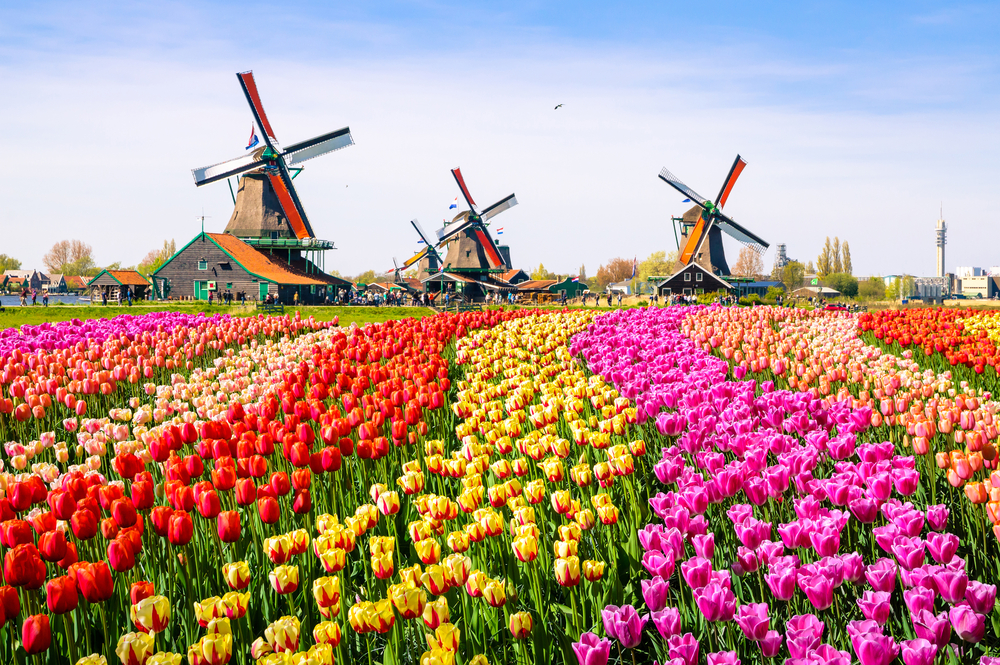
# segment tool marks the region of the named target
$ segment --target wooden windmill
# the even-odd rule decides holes
[[[417,220],[414,219],[410,222],[420,239],[419,242],[424,245],[423,249],[417,252],[403,263],[402,268],[405,271],[415,264],[418,264],[419,272],[435,273],[441,268],[442,260],[434,244],[431,243],[427,234],[425,233]]]
[[[658,176],[686,197],[685,201],[695,202],[695,206],[688,210],[680,220],[682,233],[676,271],[692,263],[696,263],[716,275],[727,276],[731,273],[724,253],[722,234],[724,232],[755,251],[762,254],[770,246],[766,241],[725,215],[722,210],[737,179],[747,164],[738,154],[715,201],[704,199],[664,167]]]
[[[478,208],[469,191],[459,168],[455,168],[451,171],[470,210],[458,214],[451,223],[437,231],[438,247],[448,244],[448,251],[444,261],[444,270],[486,274],[492,271],[500,271],[508,267],[504,257],[488,231],[489,221],[497,215],[517,205],[516,197],[513,193],[482,210]]]
[[[349,126],[284,148],[279,145],[262,105],[252,72],[248,71],[237,76],[253,115],[255,128],[251,136],[246,155],[208,167],[193,169],[195,184],[199,186],[240,175],[238,193],[235,197],[235,208],[225,232],[252,241],[255,246],[276,246],[289,247],[295,245],[312,249],[330,249],[333,243],[317,239],[292,181],[302,169],[301,165],[305,161],[354,144]],[[264,141],[261,146],[257,131]]]

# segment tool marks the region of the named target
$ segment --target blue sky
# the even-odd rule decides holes
[[[416,249],[405,222],[414,217],[436,229],[457,191],[447,169],[461,165],[476,199],[493,201],[515,190],[521,205],[497,219],[518,265],[573,272],[583,263],[591,274],[607,259],[675,248],[668,218],[686,207],[655,175],[664,164],[702,194],[713,195],[737,151],[750,162],[726,210],[772,243],[785,242],[793,258],[814,258],[827,234],[850,240],[856,273],[932,273],[933,227],[941,201],[950,227],[948,266],[1000,264],[996,154],[1000,4],[909,3],[688,3],[309,3],[44,3],[0,8],[0,75],[6,95],[0,110],[10,157],[1,167],[8,192],[0,250],[36,268],[53,240],[77,237],[93,244],[99,263],[134,263],[169,236],[185,243],[198,229],[202,208],[209,228],[222,230],[233,207],[225,184],[195,189],[188,170],[240,154],[251,120],[233,73],[252,68],[275,131],[285,144],[349,124],[358,145],[311,162],[296,183],[317,232],[340,248],[328,261],[346,275],[386,267]]]

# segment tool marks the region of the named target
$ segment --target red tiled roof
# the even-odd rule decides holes
[[[222,233],[208,233],[207,235],[245,269],[249,272],[259,277],[278,284],[305,285],[314,285],[338,284],[342,281],[323,273],[313,274],[307,274],[295,267],[271,258],[267,253],[257,250],[233,235]]]
[[[64,276],[67,288],[82,288],[86,286],[88,278],[81,276]]]
[[[520,283],[516,285],[518,290],[548,290],[548,288],[557,283],[557,280],[532,280]]]
[[[123,286],[149,286],[148,282],[139,272],[132,270],[108,270],[107,273],[109,274]]]

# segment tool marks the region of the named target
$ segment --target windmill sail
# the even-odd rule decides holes
[[[194,169],[192,171],[196,186],[200,186],[245,173],[262,167],[267,163],[259,158],[259,151],[255,151],[255,153],[210,166]]]
[[[512,194],[484,209],[481,216],[484,222],[489,220],[493,217],[517,205],[518,203],[514,194]]]
[[[319,136],[309,140],[301,142],[285,148],[282,156],[286,158],[286,164],[292,166],[300,164],[308,160],[355,144],[349,129],[345,128]]]
[[[695,192],[675,176],[665,167],[660,172],[659,177],[680,192],[703,208],[705,207],[706,200]]]
[[[725,215],[719,214],[716,221],[719,228],[732,237],[742,243],[750,247],[760,255],[769,247],[769,243]]]
[[[736,181],[739,177],[747,163],[740,155],[737,155],[731,168],[723,184],[716,201],[716,205],[720,208],[724,207],[727,200]]]

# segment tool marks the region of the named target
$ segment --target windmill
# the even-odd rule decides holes
[[[236,235],[276,238],[279,233],[285,232],[285,221],[297,240],[306,242],[316,237],[292,181],[301,169],[301,164],[308,160],[354,144],[349,126],[284,148],[279,145],[262,105],[252,72],[247,70],[237,76],[253,115],[255,124],[263,139],[264,146],[259,146],[256,131],[250,137],[249,154],[221,163],[191,170],[197,187],[235,176],[247,174],[254,177],[242,179],[250,182],[253,193],[248,189],[246,198],[260,197],[252,202],[243,202],[236,196],[236,209],[226,230]],[[240,196],[244,195],[246,181],[240,184]],[[315,248],[315,241],[302,244]],[[263,187],[265,179],[270,188]]]
[[[424,244],[424,248],[403,262],[402,270],[408,269],[413,265],[426,259],[427,264],[425,270],[426,272],[435,273],[439,270],[442,264],[442,259],[436,248],[430,241],[417,220],[413,218],[410,222],[420,239],[420,242]],[[397,263],[397,272],[398,274],[399,268]]]
[[[437,231],[438,246],[453,242],[457,247],[450,247],[445,263],[448,270],[466,270],[484,273],[503,268],[507,263],[488,232],[488,223],[494,217],[518,204],[514,193],[480,211],[470,194],[459,167],[451,171],[469,208],[455,217],[450,224]],[[479,247],[467,246],[466,239]],[[452,254],[457,249],[456,260],[451,260]],[[480,260],[479,253],[480,247],[484,256]],[[472,258],[472,253],[476,253],[476,259]]]
[[[681,218],[683,245],[679,250],[678,265],[682,268],[692,263],[698,263],[711,272],[724,276],[731,274],[725,257],[721,234],[724,232],[755,251],[761,254],[769,247],[768,243],[724,214],[722,210],[737,179],[747,164],[738,154],[715,201],[704,199],[664,167],[658,176],[696,205]]]

